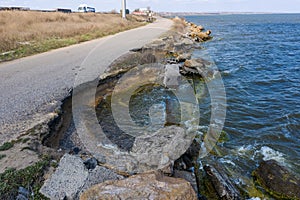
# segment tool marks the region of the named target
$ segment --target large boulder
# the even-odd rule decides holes
[[[108,181],[94,186],[82,194],[80,198],[82,200],[99,199],[103,200],[136,199],[162,199],[185,200],[196,200],[197,196],[192,188],[190,183],[182,179],[167,177],[161,174],[155,173],[149,173],[147,174],[142,174],[133,176],[123,180],[117,181]]]
[[[207,165],[205,167],[204,165],[204,170],[206,173],[207,177],[212,184],[216,192],[220,199],[229,200],[237,200],[241,199],[241,195],[238,190],[235,186],[230,180],[228,176],[224,172],[220,172],[215,168],[213,166]]]
[[[78,156],[71,155],[66,153],[61,159],[58,167],[56,170],[48,180],[46,180],[40,191],[44,195],[52,200],[69,199],[77,199],[80,194],[92,186],[96,184],[102,183],[109,180],[117,180],[124,179],[124,177],[115,173],[115,172],[102,166],[97,165],[97,162],[95,167],[88,169],[87,162],[85,162]],[[95,160],[94,159],[87,159],[89,160]]]
[[[196,32],[194,31],[189,34],[189,36],[195,40],[195,41],[200,42],[207,41],[213,38],[210,36],[211,32],[211,31],[209,30],[205,32]]]
[[[183,67],[182,67],[180,72],[184,75],[195,74],[193,75],[198,75],[205,79],[212,79],[214,74],[214,71],[212,67],[210,66],[213,64],[208,61],[200,58],[196,59],[190,59],[185,61]]]
[[[115,173],[115,172],[102,166],[98,166],[98,164],[95,169],[89,171],[89,174],[86,180],[84,185],[78,195],[78,196],[91,187],[97,184],[102,183],[109,180],[119,180],[124,179],[124,177]]]
[[[190,28],[191,31],[196,32],[200,32],[204,30],[204,27],[200,25],[198,25],[192,24],[192,26]]]
[[[300,181],[299,177],[296,176],[287,169],[279,164],[277,161],[273,160],[267,160],[269,161],[264,161],[260,163],[259,167],[253,172],[253,174],[255,181],[274,197],[281,199],[300,199]]]
[[[194,136],[183,129],[183,128],[175,126],[169,126],[161,129],[149,136],[142,136],[136,137],[132,148],[130,152],[125,152],[115,148],[109,149],[103,149],[102,154],[96,154],[95,156],[100,162],[101,156],[105,156],[105,160],[104,165],[109,168],[118,171],[119,173],[131,175],[137,173],[141,173],[149,171],[162,170],[167,173],[171,173],[171,167],[173,162],[177,159],[188,149],[192,142]]]
[[[197,182],[195,174],[193,172],[181,170],[174,170],[173,177],[176,178],[181,178],[189,182],[190,183],[191,183],[192,188],[193,186],[194,191],[198,193]]]
[[[201,58],[197,58],[199,59],[194,59],[186,60],[184,64],[185,67],[192,68],[204,67],[209,65],[212,64],[208,61]]]
[[[58,167],[55,172],[50,179],[46,180],[46,181],[40,190],[41,193],[52,200],[62,200],[66,198],[73,199],[76,197],[77,193],[84,185],[89,173],[82,160],[80,157],[74,156],[69,154],[65,154],[61,159]]]

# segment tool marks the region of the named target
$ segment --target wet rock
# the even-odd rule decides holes
[[[233,184],[225,173],[220,172],[215,168],[211,166],[207,165],[203,167],[209,180],[212,184],[216,192],[221,199],[230,200],[236,200],[241,199],[241,196],[239,192]]]
[[[190,183],[182,179],[167,177],[163,175],[156,173],[150,173],[148,174],[144,174],[136,175],[124,180],[116,181],[107,181],[103,183],[97,185],[89,189],[81,195],[80,200],[98,199],[155,199],[194,200],[198,199]]]
[[[68,155],[70,154],[65,154],[61,159],[58,167],[55,172],[50,179],[46,180],[44,184],[40,190],[41,193],[52,200],[58,200],[67,198],[72,199],[76,196],[77,192],[83,187],[88,176],[88,171],[80,158],[76,156]]]
[[[267,160],[269,161],[265,161],[261,162],[259,166],[253,173],[254,178],[258,184],[262,186],[265,190],[275,197],[277,198],[284,199],[300,199],[300,181],[299,177],[296,176],[287,169],[279,164],[277,161],[273,160]]]
[[[96,159],[94,158],[90,158],[85,161],[84,162],[84,166],[85,164],[86,168],[90,170],[91,169],[95,169],[98,163]]]

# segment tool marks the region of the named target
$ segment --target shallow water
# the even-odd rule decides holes
[[[250,177],[251,173],[262,160],[274,159],[290,167],[300,175],[300,14],[274,14],[272,15],[228,15],[194,16],[186,17],[186,19],[213,31],[214,40],[203,44],[204,49],[194,51],[194,57],[208,57],[213,60],[220,71],[225,85],[227,100],[227,115],[224,130],[229,134],[230,140],[223,144],[220,151],[222,155],[218,159],[224,166],[237,172],[236,178],[241,174]],[[208,124],[209,114],[209,98],[208,94],[201,104],[201,124]]]

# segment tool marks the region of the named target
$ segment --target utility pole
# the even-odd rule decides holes
[[[126,0],[122,0],[122,18],[125,19],[126,19]]]

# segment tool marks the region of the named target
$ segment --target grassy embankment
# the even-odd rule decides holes
[[[54,12],[52,13],[28,11],[0,11],[0,62],[14,59],[47,51],[50,50],[90,40],[112,34],[144,25],[146,23],[140,22],[142,19],[132,16],[128,16],[128,20],[122,20],[119,14],[80,13],[72,13],[70,14]]]

